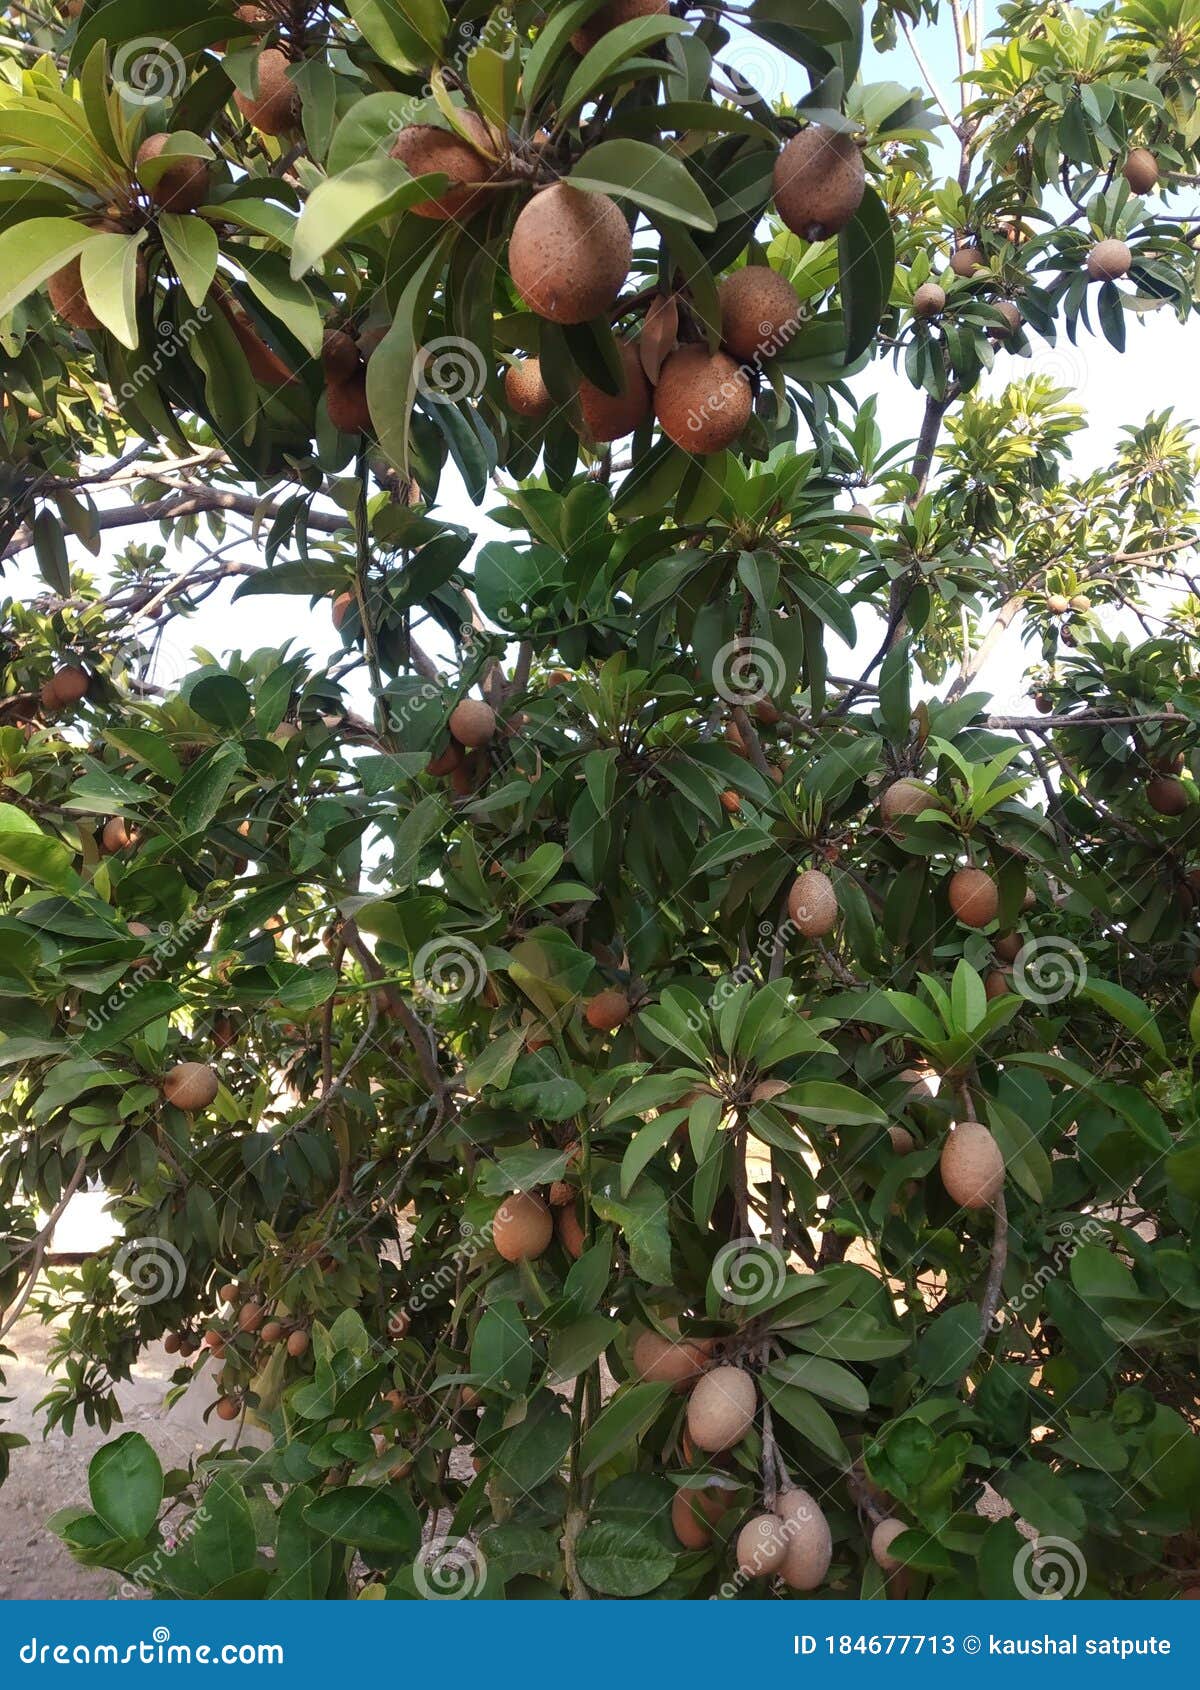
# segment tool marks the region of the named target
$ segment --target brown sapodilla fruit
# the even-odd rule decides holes
[[[879,801],[880,814],[885,824],[891,824],[901,817],[920,815],[924,810],[937,806],[937,798],[933,789],[925,783],[915,779],[902,778],[891,783],[884,791]]]
[[[264,1323],[259,1334],[261,1342],[272,1345],[277,1343],[282,1339],[284,1331],[282,1323],[276,1319]]]
[[[589,193],[559,182],[535,194],[519,214],[509,242],[509,271],[518,294],[531,311],[547,320],[567,325],[585,322],[608,312],[626,280],[632,259],[632,241],[628,223],[616,202],[604,194]]]
[[[302,1356],[308,1350],[310,1341],[308,1331],[300,1329],[296,1329],[290,1334],[286,1342],[287,1353],[294,1358]]]
[[[128,848],[135,842],[136,830],[131,832],[124,818],[119,816],[113,816],[106,821],[101,836],[104,850],[111,853],[116,853]]]
[[[739,1532],[736,1545],[736,1561],[739,1572],[748,1577],[764,1577],[776,1573],[782,1566],[788,1550],[788,1538],[785,1524],[777,1514],[762,1514],[751,1519]]]
[[[430,759],[425,770],[428,775],[439,778],[447,777],[463,765],[464,759],[463,748],[452,739],[445,749]]]
[[[986,265],[986,259],[982,249],[973,243],[968,243],[956,247],[949,260],[949,266],[954,275],[964,279],[969,278]]]
[[[734,1496],[733,1489],[711,1484],[681,1487],[673,1497],[671,1509],[671,1523],[678,1541],[686,1549],[695,1551],[707,1547],[712,1540],[711,1528],[732,1505]]]
[[[183,1060],[175,1065],[163,1079],[163,1091],[167,1101],[185,1112],[191,1113],[207,1108],[217,1096],[219,1081],[216,1071],[206,1064]]]
[[[620,349],[624,381],[623,392],[611,396],[586,378],[580,379],[579,399],[586,438],[597,444],[608,443],[627,436],[649,421],[653,413],[653,394],[636,346],[624,342]]]
[[[607,33],[620,25],[646,16],[665,15],[668,11],[668,0],[608,0],[581,25],[571,38],[571,45],[580,55],[588,52]]]
[[[494,737],[497,725],[495,713],[489,705],[481,701],[465,698],[457,705],[449,717],[449,731],[458,743],[470,749],[477,749],[489,743]]]
[[[368,403],[365,367],[361,369],[347,381],[328,380],[325,391],[326,403],[331,422],[341,433],[357,435],[373,433],[373,424]]]
[[[1133,255],[1127,243],[1119,239],[1110,238],[1099,241],[1089,250],[1086,260],[1086,271],[1089,279],[1104,281],[1120,279],[1128,274],[1133,262]]]
[[[50,299],[56,314],[72,327],[92,331],[99,330],[102,325],[88,303],[81,278],[80,257],[76,257],[48,278],[47,286]]]
[[[1016,961],[1024,945],[1023,936],[1015,932],[1011,932],[999,936],[993,940],[993,949],[996,955],[1000,960],[1011,963]]]
[[[1007,974],[1001,969],[992,969],[987,972],[984,978],[985,996],[990,1002],[1006,995],[1010,989]]]
[[[724,451],[741,435],[751,416],[754,395],[746,374],[736,361],[724,353],[711,354],[705,345],[685,345],[673,352],[663,364],[655,392],[655,407],[658,420],[666,436],[685,451],[698,455],[708,455]]]
[[[348,615],[356,608],[357,602],[355,594],[349,591],[345,591],[335,596],[332,605],[332,619],[335,629],[340,631]]]
[[[584,1004],[584,1017],[588,1025],[597,1031],[613,1031],[622,1025],[628,1018],[631,1008],[627,994],[615,989],[606,989],[596,994]]]
[[[980,1209],[990,1206],[1003,1188],[1005,1176],[1005,1164],[997,1142],[985,1125],[975,1121],[963,1121],[953,1127],[944,1142],[939,1163],[941,1178],[948,1195],[963,1208]]]
[[[574,1260],[578,1260],[583,1251],[585,1243],[584,1229],[577,1215],[574,1202],[556,1209],[554,1216],[555,1230],[559,1241],[566,1253]]]
[[[471,216],[483,206],[487,196],[479,190],[494,174],[493,163],[476,148],[490,148],[491,142],[486,125],[474,113],[462,112],[459,116],[464,128],[470,132],[475,144],[452,131],[425,124],[409,125],[399,131],[390,149],[391,157],[402,163],[412,177],[437,174],[449,177],[451,185],[438,197],[418,202],[408,208],[414,215],[441,221]]]
[[[1122,172],[1125,180],[1133,192],[1140,195],[1151,192],[1158,184],[1160,174],[1157,158],[1148,148],[1135,148],[1127,156]]]
[[[735,1366],[718,1366],[701,1377],[692,1391],[687,1404],[687,1426],[689,1435],[696,1447],[712,1454],[733,1448],[746,1434],[754,1422],[757,1400],[756,1386],[750,1374]]]
[[[787,1092],[790,1088],[789,1082],[781,1079],[766,1079],[757,1083],[750,1094],[750,1104],[764,1103],[769,1102]]]
[[[552,397],[541,375],[540,362],[535,356],[517,362],[506,369],[504,377],[505,398],[510,408],[519,415],[533,421],[543,421],[554,407]]]
[[[911,307],[914,316],[925,321],[940,315],[946,306],[946,292],[940,285],[930,280],[919,286],[914,292]]]
[[[726,276],[719,287],[723,344],[734,357],[752,364],[773,356],[790,341],[799,329],[802,305],[798,293],[789,281],[768,265],[748,265]]]
[[[239,1399],[227,1396],[220,1396],[216,1404],[216,1413],[218,1418],[227,1422],[237,1419],[242,1411]]]
[[[1183,813],[1188,804],[1187,790],[1181,781],[1172,776],[1157,774],[1146,782],[1145,793],[1147,801],[1158,814],[1173,818]]]
[[[357,343],[349,333],[340,329],[329,329],[324,333],[321,356],[323,370],[328,380],[338,382],[347,382],[357,375],[362,366],[362,359]]]
[[[838,916],[838,905],[835,890],[828,876],[818,870],[807,870],[796,878],[788,895],[789,917],[802,934],[812,938],[823,937],[833,930]]]
[[[516,1193],[503,1200],[494,1217],[492,1229],[493,1243],[498,1253],[508,1262],[538,1258],[548,1246],[553,1235],[553,1216],[545,1203],[533,1193]]]
[[[211,187],[211,172],[207,162],[199,158],[181,156],[162,171],[154,185],[146,190],[154,204],[164,210],[179,213],[192,212],[208,200]],[[144,164],[160,157],[169,143],[170,135],[162,133],[148,137],[139,147],[136,157],[136,166],[139,171]]]
[[[1014,302],[1007,300],[1001,300],[994,303],[994,309],[1003,319],[1004,327],[994,329],[993,333],[1004,339],[1010,338],[1020,330],[1024,320],[1020,310]]]
[[[828,1522],[817,1502],[810,1494],[798,1487],[781,1492],[776,1503],[776,1511],[783,1523],[787,1540],[787,1550],[781,1570],[784,1581],[791,1589],[810,1590],[817,1588],[825,1578],[832,1558],[832,1538]]]
[[[87,672],[77,665],[65,665],[54,672],[48,684],[53,694],[54,703],[61,708],[81,701],[89,690],[90,678]]]
[[[861,150],[849,135],[814,124],[805,128],[782,149],[774,169],[774,205],[780,217],[790,230],[809,242],[823,240],[843,229],[851,220],[862,201],[865,189],[865,169]]]
[[[991,876],[981,869],[970,867],[958,870],[951,876],[948,889],[949,902],[954,915],[963,925],[974,928],[983,928],[996,918],[999,905],[998,889]]]
[[[647,1382],[667,1382],[677,1389],[683,1388],[698,1378],[712,1350],[711,1342],[685,1339],[673,1340],[649,1329],[640,1335],[633,1346],[632,1355],[633,1368],[641,1380]]]
[[[904,1564],[901,1559],[890,1553],[890,1547],[896,1538],[909,1529],[906,1523],[896,1518],[885,1518],[877,1523],[872,1533],[871,1542],[871,1553],[878,1566],[886,1573],[898,1571]]]
[[[893,1152],[901,1156],[910,1154],[915,1147],[915,1141],[911,1133],[904,1127],[892,1124],[888,1126],[887,1130]]]
[[[242,116],[260,133],[273,136],[286,134],[298,128],[301,112],[301,102],[298,88],[290,75],[291,63],[286,53],[276,47],[267,47],[257,57],[257,95],[247,96],[238,91],[234,95],[235,103]]]

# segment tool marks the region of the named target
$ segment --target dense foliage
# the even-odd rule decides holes
[[[91,1464],[91,1502],[54,1522],[78,1558],[161,1594],[241,1596],[849,1596],[1177,1595],[1198,1565],[1200,796],[1194,435],[1169,413],[1129,426],[1103,473],[1071,466],[1083,409],[1029,358],[1060,336],[1135,345],[1145,313],[1194,314],[1200,12],[1192,0],[1006,5],[985,41],[980,14],[932,1],[750,0],[749,5],[448,0],[88,0],[7,7],[0,59],[0,545],[42,579],[4,605],[0,722],[0,1333],[27,1310],[56,1321],[47,1424],[115,1423],[114,1387],[155,1339],[179,1358],[172,1394],[213,1372],[212,1449],[168,1474],[139,1434],[116,1436]],[[167,688],[153,680],[159,643],[234,582],[231,644],[247,601],[298,594],[315,605],[309,647],[204,654]],[[104,1185],[121,1240],[77,1269],[45,1262],[54,1222],[86,1180]],[[920,438],[889,442],[854,379],[880,360],[924,396]],[[974,689],[982,665],[1011,626],[1024,637],[1038,713]],[[460,484],[506,535],[482,545],[438,506]],[[953,99],[929,70],[938,41],[959,51]],[[867,33],[901,78],[862,80]]]

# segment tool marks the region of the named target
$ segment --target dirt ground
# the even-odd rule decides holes
[[[212,1398],[209,1370],[167,1414],[162,1407],[174,1362],[155,1344],[140,1356],[131,1381],[117,1389],[124,1422],[106,1434],[80,1421],[72,1438],[54,1430],[43,1442],[40,1417],[35,1419],[33,1408],[47,1390],[46,1363],[53,1332],[34,1317],[20,1320],[5,1342],[18,1358],[5,1363],[6,1384],[0,1394],[16,1399],[0,1408],[4,1429],[30,1437],[30,1446],[13,1451],[10,1476],[0,1490],[0,1599],[104,1599],[117,1595],[119,1580],[109,1572],[79,1567],[44,1522],[60,1508],[87,1503],[87,1465],[98,1447],[125,1429],[138,1429],[156,1449],[165,1467],[185,1465],[189,1456],[211,1445],[214,1434],[205,1431],[201,1417]]]

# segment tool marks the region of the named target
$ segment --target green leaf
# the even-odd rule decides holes
[[[964,1375],[979,1353],[981,1342],[979,1310],[972,1304],[964,1304],[949,1309],[936,1317],[918,1339],[915,1353],[917,1366],[923,1377],[933,1386],[953,1385]]]
[[[89,304],[101,322],[124,346],[134,350],[138,344],[137,306],[139,289],[139,249],[145,237],[143,232],[136,236],[112,233],[101,233],[87,245],[80,258],[81,279]]]
[[[671,1387],[663,1383],[643,1382],[628,1386],[622,1386],[610,1400],[584,1436],[581,1447],[582,1470],[585,1476],[594,1472],[620,1450],[636,1442],[653,1421],[669,1396]]]
[[[597,1313],[588,1313],[568,1327],[555,1333],[551,1341],[548,1358],[548,1384],[555,1385],[567,1383],[591,1366],[618,1336],[621,1329],[617,1321]]]
[[[1089,975],[1080,984],[1078,995],[1097,1004],[1144,1045],[1163,1058],[1167,1057],[1166,1047],[1153,1013],[1141,999],[1126,989],[1110,981],[1094,978]]]
[[[163,1473],[157,1455],[144,1437],[138,1432],[128,1432],[97,1450],[88,1467],[88,1490],[93,1509],[115,1536],[130,1541],[145,1539],[154,1528],[163,1494]]]
[[[605,1595],[627,1599],[646,1595],[663,1584],[675,1567],[675,1555],[656,1538],[647,1526],[635,1522],[599,1521],[588,1525],[580,1535],[576,1545],[576,1560],[581,1577],[588,1587]]]
[[[800,1354],[772,1364],[769,1370],[771,1377],[786,1385],[795,1386],[857,1414],[867,1414],[869,1397],[866,1385],[848,1368],[819,1356]]]
[[[889,299],[895,266],[895,242],[890,218],[878,194],[868,185],[862,202],[851,221],[841,233],[838,244],[842,308],[846,333],[845,361],[852,364],[874,339]]]
[[[849,1467],[851,1460],[849,1452],[831,1416],[807,1391],[770,1380],[764,1382],[764,1391],[773,1411],[797,1431],[839,1469]]]
[[[72,853],[63,843],[44,834],[33,819],[16,806],[0,803],[0,869],[19,876],[36,884],[65,892],[75,889],[79,884]]]
[[[333,248],[354,235],[412,205],[434,197],[446,187],[449,179],[440,173],[413,179],[400,162],[385,154],[350,167],[337,176],[318,183],[305,204],[294,234],[291,267],[292,278],[300,279]]]
[[[218,727],[234,734],[249,718],[252,706],[250,695],[244,683],[231,674],[204,675],[188,692],[188,703],[197,714]]]
[[[173,984],[163,981],[147,983],[127,996],[122,996],[118,1006],[108,1014],[106,1005],[92,1012],[88,1029],[78,1041],[78,1049],[84,1056],[95,1056],[121,1043],[153,1022],[164,1018],[182,1005],[183,999]]]
[[[257,1537],[254,1521],[245,1495],[234,1474],[218,1472],[204,1492],[203,1503],[196,1515],[196,1529],[188,1540],[188,1548],[201,1572],[213,1587],[219,1587],[255,1566],[257,1559]]]
[[[560,119],[572,112],[631,58],[645,48],[674,35],[687,33],[690,27],[685,21],[659,15],[638,17],[608,29],[586,54],[572,75],[558,105]],[[656,67],[657,74],[665,74],[668,68],[665,61]]]
[[[204,305],[216,273],[219,251],[218,237],[212,226],[202,217],[159,211],[157,222],[167,254],[191,303],[198,308]]]
[[[411,1556],[417,1553],[421,1540],[421,1521],[411,1498],[399,1488],[375,1489],[366,1486],[350,1485],[323,1494],[304,1509],[303,1520],[312,1530],[367,1552]]]
[[[998,1487],[1020,1517],[1041,1533],[1077,1541],[1086,1529],[1085,1508],[1063,1476],[1036,1462],[1027,1461],[997,1479]]]
[[[703,192],[680,160],[647,143],[626,139],[605,141],[588,150],[573,168],[568,179],[575,188],[608,194],[618,199],[627,199],[645,210],[667,216],[684,224],[710,232],[717,228],[717,218]]]
[[[0,232],[0,309],[0,319],[93,242],[105,238],[101,233],[71,218],[44,217],[28,219]]]

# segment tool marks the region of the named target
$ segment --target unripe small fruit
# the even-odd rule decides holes
[[[978,929],[989,925],[996,917],[999,905],[999,894],[995,883],[986,872],[977,868],[962,868],[951,876],[948,889],[949,902],[954,915],[963,925]]]
[[[740,812],[742,807],[740,795],[732,789],[725,789],[719,796],[719,800],[722,807],[727,813],[736,814]]]
[[[954,1126],[944,1142],[939,1164],[942,1181],[948,1195],[962,1207],[973,1210],[989,1207],[1002,1190],[1005,1177],[1005,1166],[1002,1154],[991,1132],[980,1122],[964,1121]]]
[[[272,1320],[264,1323],[259,1334],[261,1343],[274,1345],[282,1339],[284,1330],[282,1323],[277,1320]]]
[[[1090,249],[1086,261],[1086,271],[1089,279],[1104,281],[1120,279],[1127,275],[1133,263],[1133,256],[1130,248],[1122,239],[1109,238],[1100,241]]]
[[[712,1350],[711,1341],[680,1339],[674,1341],[651,1329],[640,1334],[633,1347],[632,1354],[633,1369],[644,1382],[666,1382],[678,1390],[698,1379]]]
[[[180,1351],[183,1339],[180,1333],[171,1331],[165,1334],[162,1341],[164,1350],[169,1354],[175,1354]]]
[[[505,1260],[512,1262],[537,1258],[546,1250],[553,1235],[553,1220],[549,1207],[533,1193],[515,1193],[504,1200],[493,1218],[492,1234],[494,1247]]]
[[[909,1529],[906,1523],[894,1518],[886,1518],[877,1523],[871,1536],[871,1553],[878,1566],[885,1572],[890,1573],[899,1570],[904,1564],[901,1559],[890,1554],[890,1546],[896,1538]]]
[[[206,1064],[186,1061],[176,1064],[163,1079],[163,1092],[167,1101],[184,1112],[191,1113],[207,1108],[214,1100],[219,1089],[219,1079],[215,1070]]]
[[[243,1304],[239,1309],[237,1318],[239,1329],[243,1332],[251,1333],[258,1332],[263,1325],[265,1317],[262,1305],[252,1301]]]
[[[452,740],[443,751],[432,757],[426,766],[425,773],[434,777],[445,777],[450,775],[463,764],[464,758],[462,747]]]
[[[286,1348],[289,1355],[294,1358],[299,1358],[308,1351],[310,1340],[307,1330],[297,1329],[290,1334],[286,1343]]]
[[[459,744],[470,749],[476,749],[488,744],[495,736],[497,724],[495,713],[489,705],[481,701],[465,698],[451,712],[448,725],[451,733]]]
[[[1064,615],[1070,610],[1070,600],[1066,595],[1058,593],[1049,593],[1046,597],[1046,604],[1051,613],[1057,615]]]
[[[1069,606],[1072,611],[1081,614],[1089,612],[1091,608],[1091,599],[1085,594],[1075,594],[1069,600]]]
[[[236,1304],[240,1298],[240,1288],[236,1282],[232,1281],[221,1286],[218,1295],[218,1301],[223,1304],[228,1305]]]
[[[914,292],[911,307],[914,316],[922,320],[927,320],[938,316],[944,311],[947,297],[944,289],[936,282],[928,281],[919,286]]]
[[[87,694],[90,684],[90,678],[86,671],[77,665],[67,665],[55,671],[48,684],[52,690],[55,702],[60,706],[67,706],[79,702]]]
[[[866,179],[862,153],[851,136],[813,124],[804,129],[784,146],[775,164],[773,187],[775,209],[788,228],[807,241],[821,241],[840,231],[851,221],[863,199]]]
[[[238,1418],[241,1412],[240,1400],[233,1397],[222,1396],[218,1400],[216,1406],[216,1413],[219,1419],[226,1422],[230,1422]]]
[[[805,937],[818,938],[829,934],[836,924],[838,916],[838,904],[834,887],[828,876],[816,870],[807,870],[796,878],[788,895],[789,918]]]
[[[102,842],[104,850],[110,853],[116,853],[128,848],[136,841],[136,830],[131,831],[123,817],[110,817],[102,830]]]
[[[1002,970],[989,970],[985,976],[984,981],[985,996],[990,1002],[1007,994],[1010,989],[1007,976]]]
[[[1151,192],[1158,184],[1160,174],[1157,158],[1148,148],[1136,148],[1129,153],[1123,166],[1122,173],[1131,190],[1138,195]]]
[[[736,1547],[736,1561],[739,1572],[748,1577],[765,1577],[777,1572],[782,1566],[787,1554],[788,1540],[785,1523],[775,1514],[763,1514],[751,1519],[739,1532]]]
[[[742,1369],[732,1366],[718,1366],[702,1377],[691,1392],[687,1407],[687,1423],[689,1435],[697,1447],[710,1453],[717,1453],[734,1447],[746,1434],[754,1422],[757,1400],[756,1386],[751,1376]]]
[[[915,1141],[911,1133],[904,1127],[890,1124],[887,1129],[893,1152],[901,1156],[910,1154],[915,1147]]]
[[[994,308],[1004,321],[1004,328],[993,331],[1001,338],[1010,338],[1020,330],[1024,320],[1021,311],[1011,300],[1001,300],[996,302]]]
[[[788,1541],[787,1551],[781,1571],[785,1583],[792,1589],[809,1590],[817,1588],[825,1578],[832,1558],[832,1538],[828,1522],[814,1498],[803,1489],[795,1488],[781,1492],[776,1505],[776,1512],[784,1523]]]
[[[519,415],[533,421],[543,421],[553,409],[553,399],[541,375],[540,362],[535,356],[520,361],[508,367],[504,376],[504,387],[506,400],[511,409]]]

